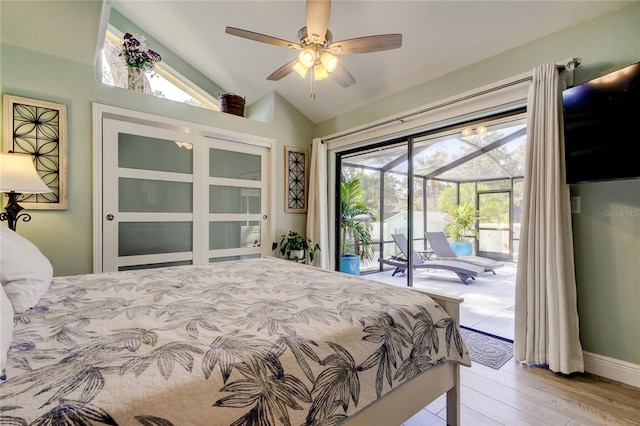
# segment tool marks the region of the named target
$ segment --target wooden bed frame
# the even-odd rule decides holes
[[[390,392],[384,396],[378,401],[368,406],[347,420],[344,425],[352,426],[389,425],[400,425],[441,395],[446,392],[446,421],[448,426],[460,426],[460,389],[459,364],[447,363],[446,364],[430,369]],[[451,318],[459,325],[459,305],[465,300],[459,297],[445,295],[414,289],[429,296],[445,309]]]

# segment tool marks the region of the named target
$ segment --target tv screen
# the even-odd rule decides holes
[[[587,182],[635,178],[640,178],[640,62],[621,69],[563,91],[563,102],[566,170],[566,180],[568,184]]]

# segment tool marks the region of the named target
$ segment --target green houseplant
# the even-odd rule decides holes
[[[373,219],[373,215],[369,211],[364,202],[365,193],[360,187],[360,182],[357,178],[345,180],[341,183],[341,250],[340,271],[355,275],[359,275],[360,267],[360,260],[370,259],[374,259],[374,252],[373,237],[371,232],[367,225],[367,221]],[[348,250],[352,243],[353,248],[353,252],[349,254]]]
[[[462,256],[468,256],[472,254],[472,243],[465,240],[470,235],[476,235],[476,231],[475,227],[478,220],[478,210],[470,203],[457,205],[449,213],[451,220],[445,227],[451,238],[451,244],[452,248],[457,255]]]
[[[274,241],[272,244],[272,251],[278,251],[282,257],[288,260],[293,260],[297,262],[305,263],[308,255],[309,260],[312,262],[320,248],[319,244],[314,245],[312,241],[306,237],[292,230],[290,230],[288,234],[283,234],[279,243]]]

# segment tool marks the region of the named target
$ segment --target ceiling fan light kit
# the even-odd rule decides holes
[[[318,49],[313,47],[303,49],[299,54],[298,61],[293,65],[293,69],[304,78],[308,70],[313,67],[313,75],[315,80],[322,80],[328,77],[330,73],[336,69],[338,65],[338,58],[330,53],[326,52],[319,54]]]
[[[313,70],[313,74],[314,80],[318,81],[326,79],[329,75],[328,71],[325,68],[322,64],[318,63],[314,65]]]
[[[338,58],[335,56],[327,52],[324,52],[321,57],[320,60],[322,64],[328,73],[331,73],[337,68],[338,64]]]
[[[295,71],[303,78],[305,77],[309,69],[309,67],[305,67],[300,61],[296,61],[294,65],[293,66],[294,71]]]
[[[355,79],[344,66],[340,65],[337,55],[375,52],[400,48],[402,44],[402,34],[389,34],[369,36],[345,40],[333,43],[331,32],[328,28],[331,6],[331,0],[307,0],[306,26],[298,31],[298,43],[292,42],[266,35],[232,27],[226,27],[226,33],[251,40],[278,46],[285,47],[300,51],[297,58],[282,66],[267,77],[268,80],[277,81],[294,71],[304,78],[310,68],[312,72],[312,86],[311,97],[315,97],[313,81],[322,80],[330,76],[340,85],[346,88],[355,83]]]
[[[298,63],[306,68],[310,68],[315,63],[316,59],[316,55],[314,49],[310,48],[306,48],[300,52],[298,59]]]

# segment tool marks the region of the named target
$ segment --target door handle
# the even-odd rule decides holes
[[[268,216],[267,215],[263,215],[263,220],[267,220],[268,218]]]
[[[106,218],[108,221],[113,221],[115,217],[113,214],[108,214],[107,213]]]

